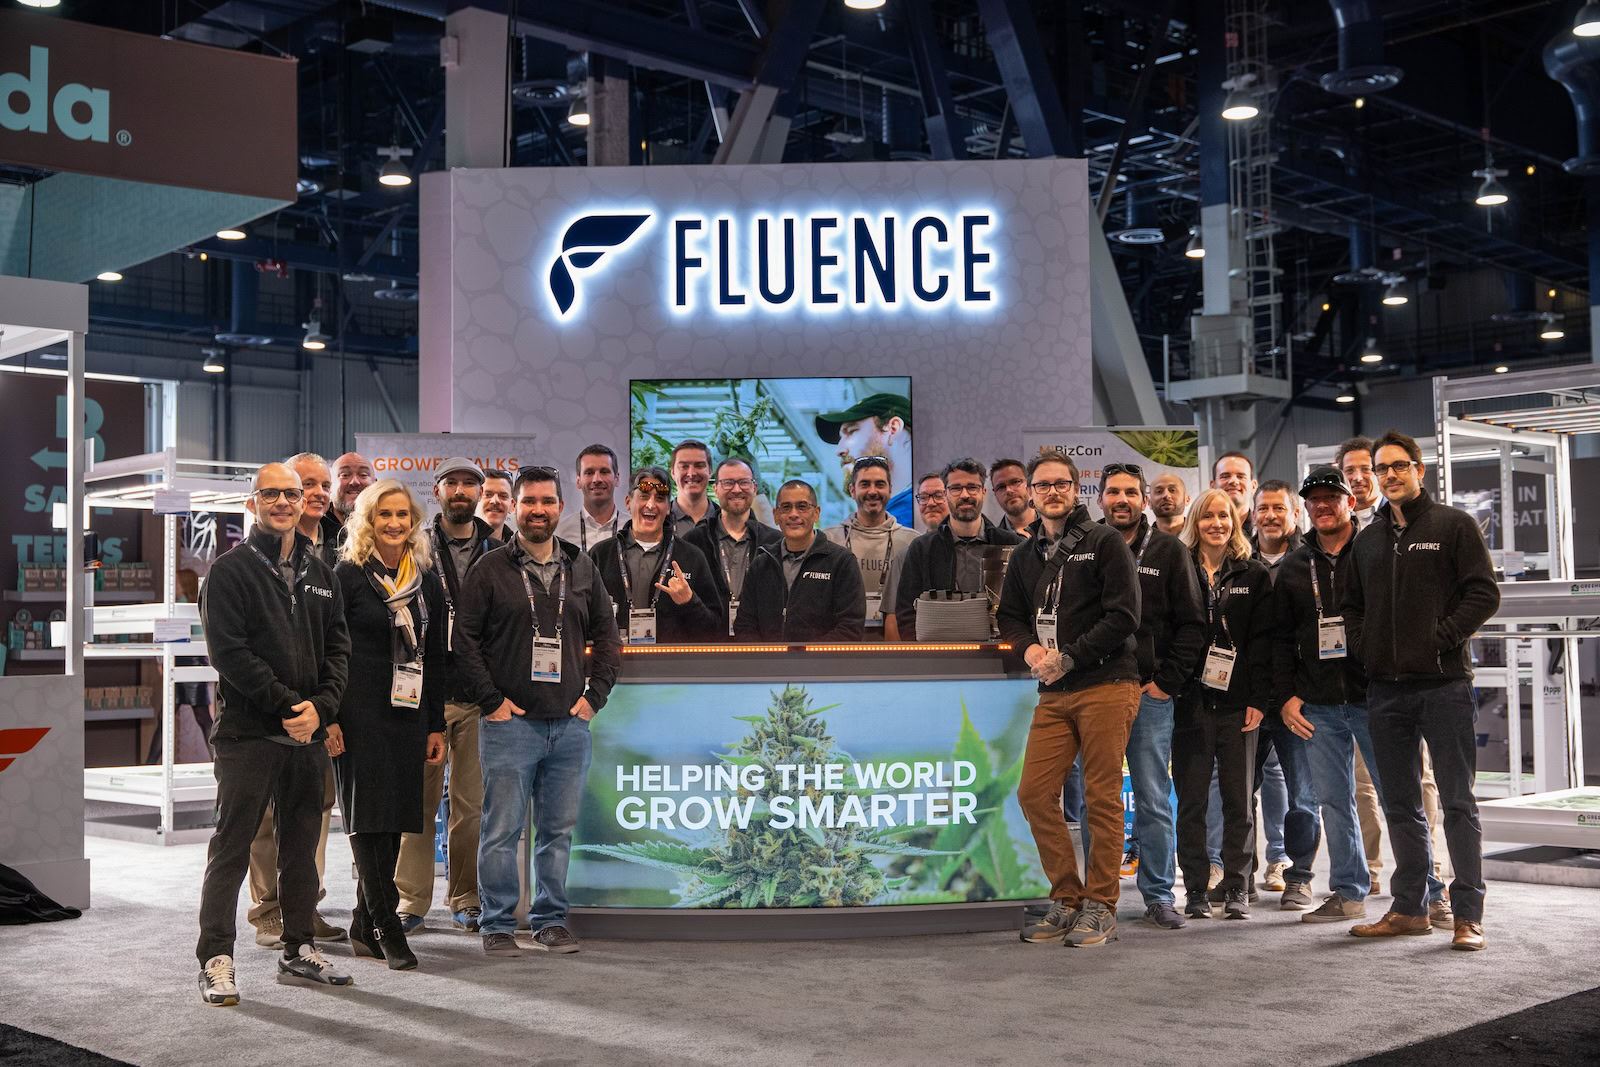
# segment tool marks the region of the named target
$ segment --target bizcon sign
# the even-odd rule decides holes
[[[642,267],[662,307],[677,315],[848,315],[912,310],[983,315],[995,311],[1003,301],[997,284],[1001,255],[996,240],[1000,221],[994,209],[875,211],[754,212],[743,214],[660,213],[647,207],[596,207],[557,229],[539,275],[545,282],[550,310],[565,325],[603,312],[607,296],[638,278],[626,266]]]

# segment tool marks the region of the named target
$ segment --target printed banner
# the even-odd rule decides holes
[[[1173,473],[1183,479],[1191,501],[1207,483],[1198,428],[1179,427],[1068,427],[1056,429],[1024,429],[1022,438],[1024,463],[1041,451],[1057,449],[1071,457],[1079,468],[1081,481],[1080,500],[1088,506],[1092,515],[1098,517],[1098,497],[1101,469],[1107,464],[1116,462],[1131,463],[1141,467],[1148,484],[1164,473]]]
[[[576,906],[693,908],[873,906],[1039,898],[1048,894],[1032,839],[1015,798],[1023,749],[1037,697],[1033,681],[1022,679],[868,683],[620,685],[593,724],[593,757],[574,840],[568,893]]]
[[[396,478],[421,496],[430,518],[439,509],[433,494],[435,472],[445,460],[456,457],[467,457],[484,469],[500,469],[514,476],[521,466],[544,463],[562,469],[551,457],[535,457],[535,435],[493,435],[442,433],[405,434],[356,433],[356,451],[371,462],[375,479]]]

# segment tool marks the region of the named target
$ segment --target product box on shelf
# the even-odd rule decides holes
[[[24,566],[19,569],[19,590],[25,592],[37,592],[42,591],[42,579],[41,568],[37,566]]]

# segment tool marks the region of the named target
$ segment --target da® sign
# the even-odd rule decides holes
[[[73,141],[109,142],[111,92],[103,88],[93,88],[78,82],[69,82],[58,87],[51,97],[49,81],[49,48],[33,46],[29,48],[29,69],[27,74],[12,72],[0,74],[0,126],[15,132],[49,133],[51,117],[61,133]],[[19,110],[14,101],[19,96],[25,106]],[[118,140],[127,144],[125,132]]]
[[[1001,255],[994,242],[1000,219],[992,208],[951,211],[925,209],[875,212],[825,211],[736,215],[670,214],[634,209],[594,210],[562,226],[543,273],[552,314],[564,324],[582,320],[588,300],[604,300],[607,276],[619,260],[646,253],[640,247],[653,244],[660,269],[655,283],[662,306],[680,317],[706,312],[722,316],[801,313],[811,315],[893,312],[902,309],[987,314],[1002,303],[996,280]]]

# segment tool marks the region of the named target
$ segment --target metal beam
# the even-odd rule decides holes
[[[337,252],[323,247],[258,238],[247,238],[241,241],[228,241],[213,238],[193,244],[192,248],[219,259],[251,263],[268,260],[277,260],[294,269],[314,271],[342,276],[343,272]],[[418,277],[416,264],[388,255],[375,255],[362,267],[362,272],[382,280],[392,280],[414,286]]]
[[[768,138],[768,124],[774,117],[780,97],[794,85],[804,66],[814,33],[821,17],[825,0],[792,0],[785,15],[765,40],[765,47],[754,71],[754,84],[742,93],[714,162],[721,164],[756,163]]]
[[[1142,115],[1144,104],[1155,68],[1155,60],[1161,55],[1176,0],[1164,0],[1162,11],[1151,30],[1151,36],[1145,48],[1140,72],[1128,104],[1127,115],[1101,186],[1096,207],[1099,221],[1103,224],[1107,216],[1116,187],[1117,179],[1127,152],[1129,140]]]
[[[920,90],[924,124],[932,158],[939,161],[966,157],[964,124],[957,116],[940,40],[935,28],[928,0],[905,0],[902,10],[908,22],[911,60]]]
[[[977,6],[985,28],[987,38],[1001,72],[1012,111],[1031,157],[1060,156],[1070,154],[1072,141],[1069,119],[1058,95],[1028,0],[978,0]]]
[[[741,91],[752,87],[760,53],[752,46],[596,0],[585,0],[581,3],[539,3],[516,15],[516,32],[552,42],[574,51],[596,53],[636,66],[675,74]]]

